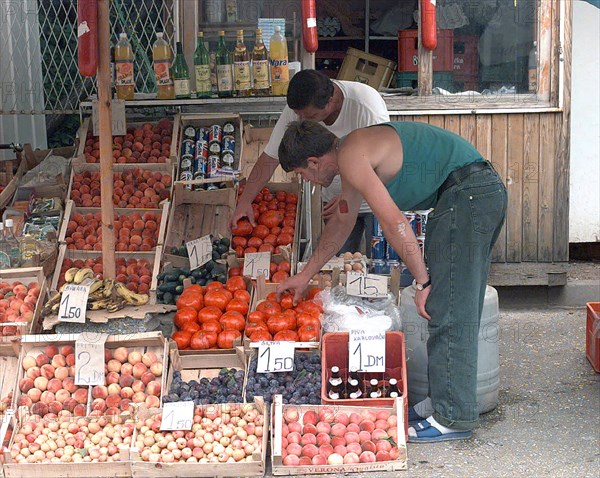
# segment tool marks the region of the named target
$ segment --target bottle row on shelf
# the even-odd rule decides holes
[[[346,382],[342,377],[339,367],[333,366],[330,371],[330,377],[327,384],[327,393],[329,398],[333,400],[346,399],[377,398],[387,397],[388,398],[395,398],[401,396],[401,392],[398,387],[398,380],[392,376],[386,380],[379,380],[375,378],[368,379],[355,368],[351,367]]]

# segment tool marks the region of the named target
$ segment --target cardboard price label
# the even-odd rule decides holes
[[[258,348],[258,352],[257,373],[282,372],[289,372],[294,370],[294,363],[295,343],[287,341],[260,341]]]
[[[378,332],[366,330],[350,330],[349,337],[349,369],[355,367],[361,372],[385,372],[385,332]]]
[[[63,290],[58,315],[58,321],[62,322],[85,323],[85,318],[90,287],[90,285],[95,281],[92,279],[88,279],[80,284],[66,284]]]
[[[125,109],[125,100],[121,100],[113,99],[111,107],[112,133],[113,136],[126,135],[127,131]],[[92,103],[92,127],[94,136],[99,136],[99,122],[98,101],[94,100]]]
[[[264,275],[266,280],[269,280],[270,276],[270,272],[271,252],[259,252],[257,253],[247,253],[244,257],[244,264],[243,275],[256,279],[260,274]]]
[[[108,334],[91,332],[85,332],[80,334],[75,343],[75,385],[90,386],[101,385],[105,385],[105,344]]]
[[[212,259],[212,242],[209,234],[198,239],[196,239],[186,243],[186,246],[190,263],[190,270],[194,270],[200,267]]]
[[[346,291],[348,295],[366,298],[383,298],[387,296],[388,290],[388,277],[372,274],[363,274],[356,272],[348,272],[346,278]]]
[[[194,410],[194,401],[184,401],[182,402],[175,402],[165,403],[163,406],[163,412],[160,430],[191,430],[193,424]]]

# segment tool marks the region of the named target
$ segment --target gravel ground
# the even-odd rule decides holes
[[[477,477],[486,478],[509,477],[539,477],[598,478],[600,467],[600,375],[595,373],[585,357],[585,310],[554,310],[501,311],[500,325],[501,329],[500,348],[501,375],[499,404],[497,408],[481,417],[481,425],[470,440],[429,445],[408,444],[408,472],[379,472],[345,475],[319,475],[323,477],[360,476],[375,478],[387,478],[407,476],[432,477]]]

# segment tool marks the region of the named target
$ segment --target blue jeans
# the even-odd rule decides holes
[[[373,234],[373,221],[374,215],[371,213],[364,213],[358,215],[355,225],[343,246],[338,253],[338,255],[347,252],[356,252],[360,251],[360,246],[364,234],[365,241],[366,254],[369,258],[371,254],[371,242]]]
[[[430,335],[427,343],[429,392],[434,410],[434,418],[444,426],[462,430],[470,430],[478,425],[477,384],[478,334],[488,274],[491,262],[491,252],[504,222],[507,201],[506,190],[499,175],[491,168],[470,175],[442,193],[433,212],[429,217],[425,245],[426,260],[429,268],[432,286],[425,308],[431,317],[428,327]]]

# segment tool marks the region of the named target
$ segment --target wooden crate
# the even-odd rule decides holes
[[[271,442],[271,451],[272,471],[273,475],[295,475],[308,476],[312,474],[337,473],[361,473],[373,471],[398,471],[407,469],[407,463],[406,442],[404,432],[404,416],[402,412],[404,405],[402,397],[397,398],[392,408],[369,408],[374,411],[386,410],[397,416],[397,432],[400,455],[398,459],[393,461],[336,465],[284,466],[282,462],[282,431],[283,415],[286,409],[294,409],[302,416],[304,412],[311,410],[316,411],[322,406],[315,405],[283,405],[281,395],[276,395],[272,407]],[[349,406],[335,406],[334,413],[361,413],[365,408]]]
[[[0,415],[4,414],[7,408],[11,406],[13,402],[12,398],[17,387],[16,379],[18,374],[19,366],[19,342],[0,343]],[[0,444],[3,442],[2,437],[0,437]]]
[[[223,463],[208,463],[204,464],[194,463],[157,463],[143,462],[140,457],[141,450],[133,449],[131,454],[132,464],[132,477],[137,478],[162,478],[185,477],[245,477],[264,476],[266,469],[267,434],[263,433],[261,452],[254,454],[252,462]],[[261,397],[256,397],[254,403],[259,412],[263,415],[263,430],[268,430],[269,418],[267,407]],[[150,416],[160,411],[151,411]]]
[[[172,247],[179,247],[184,243],[211,234],[216,237],[230,237],[229,220],[235,208],[236,202],[236,191],[232,188],[228,188],[210,191],[198,190],[194,191],[187,189],[183,183],[175,183],[174,190],[172,212],[167,229],[165,242],[163,262],[169,262],[175,267],[189,267],[189,258],[171,254]]]
[[[176,177],[178,181],[194,189],[202,185],[212,182],[223,182],[224,179],[232,179],[240,176],[240,172],[244,170],[244,157],[243,152],[244,148],[243,133],[244,135],[243,122],[239,113],[206,113],[204,114],[181,114],[176,116],[175,120],[177,134],[176,141],[172,143],[171,156],[176,158],[177,170]],[[186,126],[192,126],[196,129],[200,127],[209,127],[215,124],[222,126],[228,122],[234,123],[235,131],[234,135],[235,139],[234,165],[232,174],[220,175],[214,178],[210,178],[187,181],[179,181],[181,172],[180,168],[182,148],[182,143],[185,138],[184,134]]]
[[[8,322],[2,323],[2,326],[13,326],[17,327],[17,335],[20,336],[32,333],[38,333],[42,327],[39,321],[42,308],[47,298],[47,282],[42,267],[33,267],[31,268],[22,268],[16,269],[0,270],[0,282],[8,282],[19,281],[26,285],[31,282],[37,282],[40,286],[40,293],[36,305],[33,318],[30,323],[14,322]],[[14,340],[14,337],[1,336],[0,342],[4,342]]]
[[[396,63],[387,59],[352,48],[348,49],[337,78],[339,80],[344,80],[355,81],[366,84],[378,90],[382,88],[388,87],[395,72]]]
[[[242,162],[243,168],[241,175],[242,178],[248,178],[252,169],[269,141],[273,128],[257,128],[247,125],[244,129],[244,146]],[[295,172],[286,173],[279,164],[269,181],[276,183],[281,183],[294,182],[298,181],[298,177]]]

